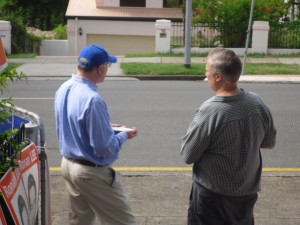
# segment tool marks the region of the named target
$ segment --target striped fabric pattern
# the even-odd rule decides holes
[[[262,168],[262,160],[260,150],[261,147],[268,148],[274,147],[276,139],[276,131],[270,111],[259,96],[255,93],[247,92],[241,89],[241,93],[234,96],[215,96],[203,103],[197,111],[195,116],[188,129],[186,134],[183,138],[180,155],[187,164],[193,164],[193,179],[206,188],[216,193],[227,196],[242,196],[255,193],[260,190],[260,180]]]

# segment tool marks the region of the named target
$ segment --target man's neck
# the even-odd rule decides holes
[[[216,91],[216,96],[234,96],[241,93],[241,91],[237,86],[236,84],[229,84],[231,85],[226,85],[221,87],[220,89]]]
[[[96,84],[98,82],[95,80],[96,78],[97,77],[92,74],[90,73],[85,73],[78,71],[76,75],[77,76],[87,79]]]

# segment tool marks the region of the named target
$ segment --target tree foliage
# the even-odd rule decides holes
[[[193,18],[194,22],[223,22],[233,24],[237,26],[242,22],[245,21],[247,22],[249,18],[249,14],[251,5],[251,1],[247,0],[212,0],[208,1],[200,0],[193,0],[193,5],[194,9]],[[284,4],[282,0],[256,0],[254,7],[253,20],[262,20],[272,22],[278,22],[280,18],[286,15],[291,4]]]
[[[55,34],[55,38],[57,39],[64,40],[62,39],[67,39],[67,30],[66,26],[64,26],[60,24],[55,28],[54,27],[53,31]]]
[[[18,166],[17,161],[18,157],[20,157],[20,153],[23,148],[28,145],[28,141],[24,141],[20,142],[16,141],[14,137],[19,134],[19,129],[10,129],[1,133],[0,134],[0,179],[9,168],[15,168]],[[3,92],[8,90],[7,83],[8,80],[12,81],[12,82],[26,78],[26,75],[23,73],[18,74],[15,70],[11,71],[7,69],[0,73],[0,93],[2,94]],[[13,105],[13,101],[12,98],[0,99],[0,125],[8,122],[8,118],[11,114],[4,109],[6,104]]]
[[[41,30],[45,30],[50,31],[57,27],[60,31],[59,36],[63,35],[59,26],[61,24],[65,24],[65,13],[67,8],[68,0],[1,0],[0,2],[0,20],[5,20],[11,22],[12,30],[11,32],[12,36],[12,53],[27,53],[38,52],[38,47],[41,40],[36,37],[29,35],[26,31],[26,27],[33,27],[37,28]]]
[[[219,25],[217,28],[221,34],[223,38],[222,43],[224,47],[230,46],[231,47],[239,47],[245,42],[248,25],[250,11],[251,5],[251,1],[247,0],[212,0],[208,1],[200,0],[193,0],[193,23],[215,23]],[[283,4],[283,0],[256,0],[255,3],[253,17],[253,21],[268,21],[271,23],[279,22],[279,19],[287,14],[289,5],[287,4]]]
[[[17,17],[21,19],[24,26],[29,26],[37,28],[41,30],[51,30],[60,24],[65,24],[65,18],[64,20],[65,13],[67,8],[68,0],[1,0],[0,7],[0,18],[11,16]]]

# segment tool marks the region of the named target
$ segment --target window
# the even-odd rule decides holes
[[[146,0],[120,0],[120,6],[123,7],[146,7]]]
[[[183,0],[163,0],[163,7],[166,8],[178,8],[183,5]]]

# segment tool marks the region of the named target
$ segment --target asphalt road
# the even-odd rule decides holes
[[[183,163],[179,157],[181,139],[193,117],[196,110],[202,102],[214,95],[206,82],[194,81],[106,81],[99,86],[99,91],[106,101],[111,113],[112,122],[124,124],[128,126],[136,126],[139,130],[139,136],[125,143],[121,152],[120,157],[114,166],[143,167],[183,167],[188,166]],[[300,168],[300,119],[300,101],[299,84],[241,83],[240,87],[259,94],[270,108],[272,112],[278,132],[277,144],[274,150],[262,150],[264,163],[264,167],[273,168]],[[2,97],[12,96],[16,105],[36,113],[40,116],[44,123],[45,127],[47,151],[50,167],[60,167],[60,158],[55,131],[53,104],[55,91],[64,80],[31,80],[27,82],[19,82],[9,85],[9,92],[2,95]]]

